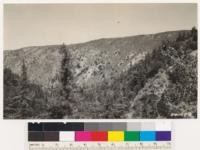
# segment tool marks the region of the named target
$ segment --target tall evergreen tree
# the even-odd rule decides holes
[[[27,76],[27,70],[24,59],[22,62],[21,73],[21,89],[20,93],[23,99],[24,97],[25,99],[25,96],[27,92],[28,79]]]
[[[53,118],[63,118],[64,116],[68,116],[68,117],[72,115],[72,108],[73,102],[71,94],[72,88],[72,74],[71,69],[70,71],[71,65],[70,54],[65,44],[62,44],[60,48],[60,52],[62,55],[63,56],[61,61],[60,74],[61,89],[60,91],[59,104],[56,105],[51,108],[50,109],[50,116]]]
[[[198,32],[196,28],[197,27],[193,27],[191,31],[192,37],[194,41],[197,41],[197,37],[198,33],[196,32]]]
[[[29,116],[30,114],[30,110],[31,112],[30,108],[28,94],[28,81],[27,72],[27,68],[25,64],[25,63],[24,59],[22,62],[21,73],[21,81],[20,98],[21,96],[20,101],[20,115],[21,113],[22,117],[26,117],[25,118]]]
[[[70,103],[71,99],[70,96],[71,86],[72,74],[70,69],[71,65],[70,58],[70,54],[65,45],[64,43],[60,48],[60,51],[63,56],[61,63],[61,70],[60,72],[62,89],[61,91],[62,99],[63,97],[65,101],[69,101]]]

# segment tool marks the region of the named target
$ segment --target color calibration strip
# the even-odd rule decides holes
[[[67,123],[47,122],[42,123],[28,123],[28,142],[58,142],[56,141],[64,142],[93,142],[97,141],[102,142],[120,142],[124,141],[127,142],[131,141],[135,142],[140,141],[171,141],[171,124],[168,122],[161,122],[157,123],[143,122],[144,123],[134,122],[127,123],[111,122],[113,123],[107,122],[102,123],[96,122],[87,122],[83,123],[77,122],[73,123],[71,122]]]

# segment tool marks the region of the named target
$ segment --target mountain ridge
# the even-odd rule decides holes
[[[66,46],[71,46],[80,44],[84,44],[97,41],[100,40],[105,40],[116,39],[129,38],[133,37],[146,36],[156,35],[168,33],[175,32],[186,32],[190,31],[185,29],[183,30],[171,30],[167,31],[159,32],[148,34],[139,34],[127,36],[115,37],[99,38],[96,39],[83,42],[74,43],[70,44],[66,44]],[[59,46],[59,44],[53,44],[51,45],[41,45],[25,46],[20,47],[22,48],[13,49],[15,48],[11,49],[4,49],[4,51],[12,51],[28,48],[40,47],[43,48],[41,47],[51,46],[49,47]]]

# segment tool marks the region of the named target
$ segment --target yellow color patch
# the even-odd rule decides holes
[[[122,131],[108,131],[108,141],[124,141],[124,132]]]

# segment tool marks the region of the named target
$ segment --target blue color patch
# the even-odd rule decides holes
[[[154,131],[141,131],[140,134],[140,141],[156,141],[156,132]]]

